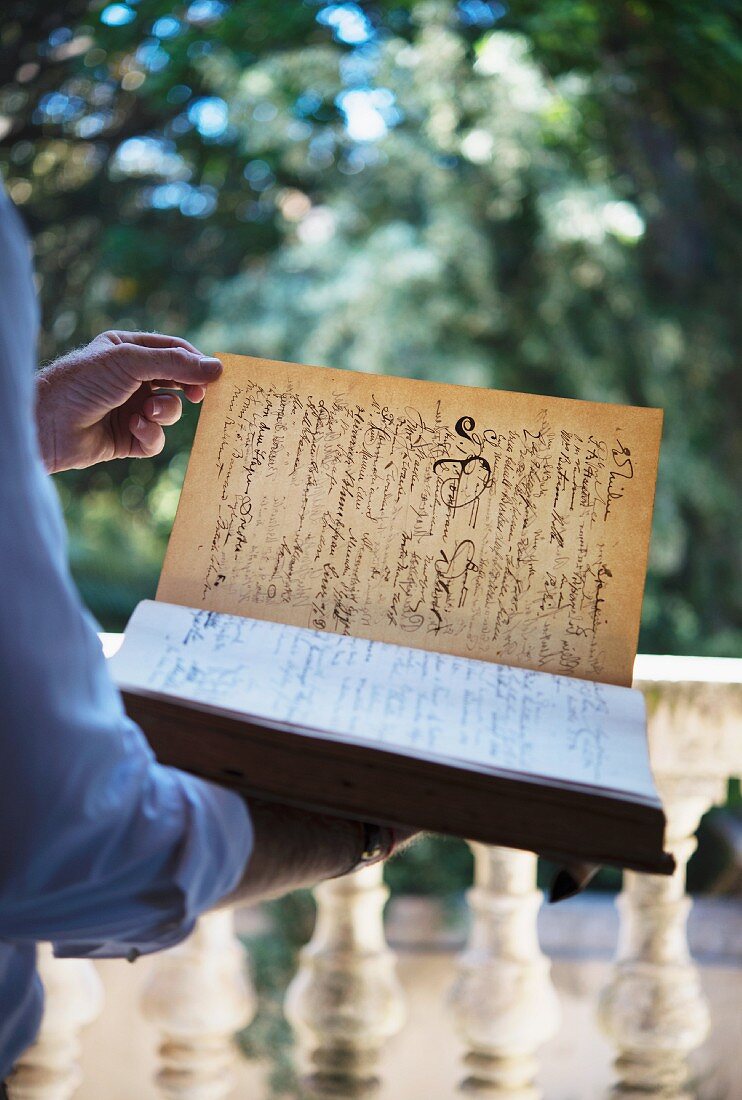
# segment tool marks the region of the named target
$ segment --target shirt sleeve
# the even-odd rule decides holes
[[[119,694],[109,678],[93,622],[82,607],[67,566],[65,532],[57,498],[38,453],[34,415],[33,371],[35,362],[36,309],[27,244],[16,213],[0,188],[0,615],[0,938],[15,943],[52,940],[58,954],[110,956],[149,952],[176,943],[189,933],[197,916],[233,889],[242,874],[252,846],[252,827],[244,800],[230,791],[157,763],[141,731],[125,715]]]

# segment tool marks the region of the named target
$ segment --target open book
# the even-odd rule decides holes
[[[138,606],[111,666],[130,713],[143,727],[160,759],[249,792],[323,810],[601,863],[669,873],[673,859],[663,851],[664,819],[649,767],[643,697],[629,686],[638,633],[661,427],[660,411],[483,390],[226,356],[223,376],[207,393],[156,600]]]

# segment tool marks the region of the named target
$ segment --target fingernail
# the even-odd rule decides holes
[[[141,415],[137,415],[134,422],[135,429],[140,430],[144,427],[146,422]]]
[[[216,357],[203,357],[199,360],[199,364],[206,373],[216,376],[222,371],[222,363]]]

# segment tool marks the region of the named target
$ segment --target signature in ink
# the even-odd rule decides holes
[[[632,480],[634,476],[634,468],[630,449],[623,444],[617,436],[616,447],[612,448],[612,456],[616,469],[610,472],[608,482],[604,518],[607,519],[613,502],[622,498],[628,481]]]

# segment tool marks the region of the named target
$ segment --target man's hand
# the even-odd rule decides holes
[[[159,453],[166,443],[163,428],[178,421],[182,410],[179,395],[157,392],[162,389],[181,389],[190,402],[202,401],[206,386],[220,375],[222,367],[217,359],[205,357],[186,340],[159,334],[106,331],[90,343],[47,366],[37,375],[37,424],[42,457],[49,473],[75,468],[80,469],[115,458],[150,457]]]

